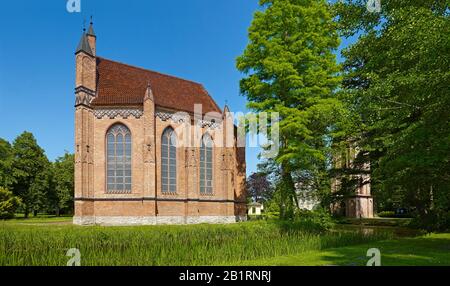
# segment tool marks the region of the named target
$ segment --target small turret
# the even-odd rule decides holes
[[[76,105],[81,105],[89,106],[96,93],[96,64],[95,49],[93,49],[93,45],[95,48],[95,35],[89,35],[93,33],[92,22],[88,33],[86,33],[86,29],[83,27],[83,32],[75,53],[76,67],[76,82],[75,86],[76,88],[75,92],[76,96]]]
[[[149,100],[154,101],[154,100],[153,92],[151,88],[150,82],[148,82],[144,98],[144,101]]]
[[[93,26],[92,16],[91,15],[91,19],[89,28],[87,33],[86,36],[87,39],[92,52],[92,55],[95,56],[96,56],[96,37]]]
[[[94,54],[90,46],[87,35],[86,34],[85,29],[83,29],[83,33],[76,50],[75,54],[77,54],[81,52],[83,52],[89,55],[94,56]]]

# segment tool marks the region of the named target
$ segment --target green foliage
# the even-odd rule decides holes
[[[10,222],[0,223],[0,266],[13,265],[65,265],[69,259],[66,255],[68,248],[78,248],[81,253],[81,262],[82,266],[97,265],[186,265],[190,266],[201,265],[210,265],[235,264],[241,261],[267,258],[282,255],[301,254],[310,251],[371,242],[392,237],[392,233],[366,233],[354,231],[335,231],[324,233],[313,233],[305,231],[301,223],[259,221],[228,225],[155,226],[125,227],[77,227],[69,225],[43,226],[41,222],[38,226],[14,224]]]
[[[442,224],[448,223],[450,187],[450,112],[448,108],[450,101],[449,91],[450,81],[450,42],[447,37],[450,33],[449,5],[448,1],[420,0],[412,1],[382,0],[382,13],[367,13],[363,1],[346,1],[335,6],[339,21],[339,26],[343,35],[361,34],[358,41],[343,52],[346,59],[344,64],[345,74],[344,83],[346,99],[360,116],[363,123],[359,130],[362,149],[370,152],[366,160],[371,163],[372,175],[372,191],[384,208],[399,206],[414,209],[418,217],[431,226],[433,220],[439,221],[437,228],[442,229]]]
[[[250,198],[255,202],[263,203],[271,199],[273,195],[273,187],[268,180],[267,175],[261,172],[257,172],[259,173],[254,173],[249,176],[246,183],[247,193]]]
[[[442,232],[450,230],[450,212],[445,210],[440,209],[436,209],[424,215],[417,217],[411,222],[410,226],[426,230],[430,232],[437,231],[442,231]]]
[[[378,213],[377,212],[377,216],[383,218],[410,218],[413,216],[411,215],[413,214],[409,213],[400,214],[393,211],[383,211]]]
[[[0,138],[0,187],[4,187],[6,188],[10,186],[11,186],[14,181],[14,179],[11,174],[12,160],[13,157],[12,150],[11,146],[8,141],[5,140]]]
[[[263,214],[259,215],[248,215],[247,217],[249,221],[261,220],[266,219],[265,215]]]
[[[52,186],[49,198],[50,203],[56,211],[57,215],[61,213],[73,213],[74,182],[74,155],[67,153],[64,156],[57,158],[53,164],[52,173]]]
[[[248,98],[248,108],[258,112],[279,113],[280,122],[271,122],[268,131],[279,127],[280,149],[274,163],[278,165],[280,178],[277,183],[277,191],[281,193],[281,218],[293,217],[296,199],[293,172],[299,168],[313,175],[325,171],[329,150],[328,139],[339,135],[342,130],[348,127],[344,120],[348,112],[334,93],[341,80],[338,75],[340,68],[337,64],[334,52],[339,45],[339,40],[328,4],[323,0],[282,0],[276,1],[264,0],[259,3],[264,9],[256,12],[249,31],[249,43],[243,54],[237,60],[237,68],[247,76],[240,81],[240,92]]]
[[[387,218],[391,217],[389,218],[395,217],[395,212],[393,211],[383,211],[376,214],[380,217],[389,217]]]
[[[15,181],[11,188],[16,196],[20,197],[23,203],[23,210],[27,217],[29,212],[33,212],[36,213],[44,207],[46,203],[46,196],[50,186],[51,168],[50,163],[45,155],[44,151],[37,143],[32,133],[24,132],[16,138],[13,144],[12,177],[13,175]]]
[[[304,210],[299,210],[296,214],[294,222],[298,223],[311,231],[317,231],[321,232],[330,230],[335,225],[334,221],[332,217],[328,211],[322,208],[319,208],[312,211]]]
[[[264,215],[269,219],[279,219],[280,217],[280,205],[281,205],[279,197],[280,197],[280,192],[276,192],[272,198],[271,200],[267,201],[264,205]]]
[[[280,256],[267,259],[258,259],[251,261],[245,261],[237,265],[254,266],[298,266],[302,265],[313,266],[328,266],[332,265],[349,266],[365,266],[369,258],[364,256],[369,248],[379,248],[382,252],[382,257],[381,262],[382,266],[450,266],[450,256],[448,250],[448,245],[450,245],[450,233],[440,233],[410,238],[406,238],[378,241],[360,245],[356,245],[319,251],[313,251],[296,255]]]
[[[15,212],[19,206],[21,202],[20,199],[14,196],[13,193],[4,188],[0,187],[0,219],[9,219],[14,217]]]
[[[38,213],[37,212],[55,213],[58,215],[61,213],[73,213],[74,173],[74,158],[73,154],[66,153],[64,156],[60,157],[53,163],[49,162],[42,148],[37,143],[32,133],[25,132],[16,138],[12,146],[6,141],[0,138],[0,186],[9,187],[16,196],[20,197],[23,203],[18,210],[24,212],[27,217],[30,212]]]

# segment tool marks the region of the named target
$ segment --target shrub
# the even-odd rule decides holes
[[[395,217],[395,212],[393,211],[381,211],[383,212],[379,212],[377,215],[380,217],[386,218],[391,217]]]
[[[16,210],[19,206],[21,204],[21,200],[18,197],[14,196],[12,192],[11,192],[6,189],[0,187],[0,219],[8,219],[13,218]]]
[[[264,219],[264,215],[263,214],[261,215],[248,215],[248,220],[252,221],[256,220],[260,220]]]
[[[393,211],[382,211],[382,212],[377,213],[378,217],[385,218],[410,218],[412,217],[410,213],[406,213],[402,214],[396,213]]]
[[[278,211],[269,211],[265,212],[265,218],[270,219],[279,219],[280,217],[280,212]]]
[[[423,229],[430,232],[437,231],[445,232],[450,230],[450,211],[440,210],[435,210],[425,215],[414,218],[410,225],[415,228]]]
[[[329,230],[334,226],[334,221],[330,213],[326,210],[322,208],[317,209],[312,211],[304,210],[300,210],[296,213],[294,221],[302,225],[304,229],[311,231],[316,231],[321,232]]]

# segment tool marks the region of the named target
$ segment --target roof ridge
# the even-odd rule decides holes
[[[201,86],[203,89],[203,85],[201,83],[186,79],[176,76],[171,75],[148,69],[141,67],[136,66],[114,60],[109,59],[98,56],[96,57],[99,58],[99,59],[108,61],[123,65],[132,68],[144,71],[149,72],[155,73],[160,75],[169,77],[180,80],[192,83]]]

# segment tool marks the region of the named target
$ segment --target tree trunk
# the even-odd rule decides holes
[[[297,199],[295,191],[295,185],[291,173],[284,163],[281,167],[282,168],[281,173],[282,178],[281,189],[281,193],[282,207],[280,213],[281,219],[288,219],[293,218],[294,209],[298,207]]]
[[[430,210],[432,211],[434,208],[434,198],[433,187],[431,184],[430,189]]]

